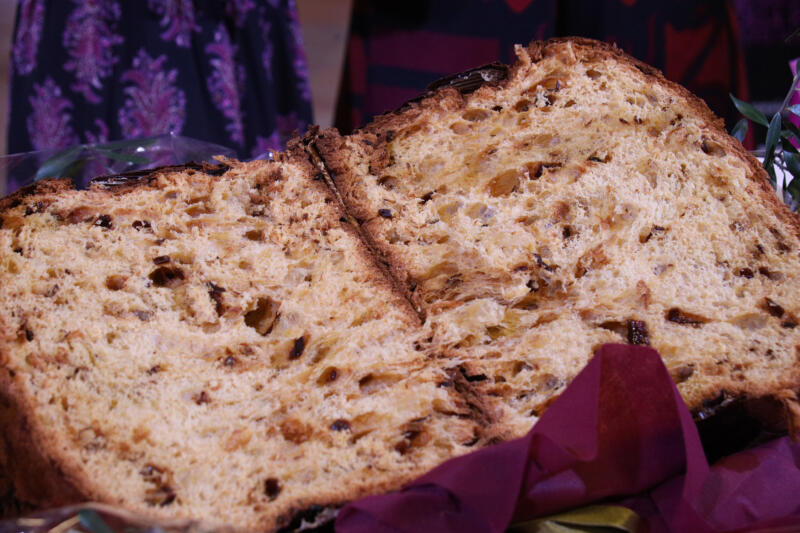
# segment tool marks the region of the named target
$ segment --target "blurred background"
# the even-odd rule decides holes
[[[303,131],[310,120],[324,127],[335,125],[346,132],[365,124],[372,116],[394,108],[423,91],[430,82],[451,73],[497,60],[513,62],[513,44],[562,35],[579,35],[614,42],[625,51],[663,71],[667,77],[682,84],[705,99],[714,112],[725,119],[729,130],[739,118],[727,95],[731,93],[754,104],[770,116],[780,105],[792,81],[788,61],[800,56],[800,36],[790,37],[800,26],[800,0],[676,0],[672,2],[645,0],[407,0],[403,1],[329,0],[230,0],[216,5],[238,6],[242,13],[257,13],[252,6],[282,6],[300,21],[301,49],[289,62],[300,78],[308,77],[313,112],[295,114],[282,131],[281,141],[296,127]],[[17,5],[57,4],[52,0],[0,0],[0,155],[8,151],[9,66]],[[32,91],[27,85],[16,93],[17,119],[9,135],[26,134],[20,106],[26,106]],[[272,79],[281,95],[297,87],[296,79],[281,92],[281,79]],[[58,0],[61,9],[74,9],[83,2]],[[256,147],[238,147],[241,158],[255,155]],[[176,4],[165,0],[148,0],[147,6]],[[763,132],[751,131],[750,144],[763,137]],[[202,127],[182,134],[202,138]],[[217,139],[206,139],[236,149],[236,145]],[[210,0],[195,0],[196,6],[211,5]],[[269,53],[279,55],[284,52],[279,45]],[[236,28],[229,24],[230,36],[236,37]],[[116,66],[109,80],[121,74]],[[247,44],[238,44],[239,51],[247,51]],[[197,33],[210,39],[212,34]]]

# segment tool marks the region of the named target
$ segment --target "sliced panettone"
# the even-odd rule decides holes
[[[88,192],[72,190],[66,181],[46,181],[1,201],[0,217],[0,455],[19,500],[42,508],[89,499],[114,504],[155,517],[188,518],[241,530],[271,530],[366,494],[392,489],[485,440],[486,416],[462,374],[429,362],[437,355],[420,345],[418,315],[377,266],[318,173],[304,157],[283,157],[283,161],[165,169],[136,177],[115,177],[96,181]]]
[[[723,130],[722,125],[701,101],[654,70],[607,45],[583,39],[558,39],[518,49],[519,61],[506,73],[495,65],[466,74],[345,138],[332,129],[317,134],[313,144],[325,163],[346,209],[356,218],[369,243],[405,287],[432,334],[432,344],[469,366],[472,380],[501,405],[513,436],[523,433],[604,342],[649,344],[659,351],[689,406],[697,411],[723,398],[769,396],[792,404],[800,387],[800,244],[798,219],[777,199],[757,161]]]

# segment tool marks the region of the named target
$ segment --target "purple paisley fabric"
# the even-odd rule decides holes
[[[36,53],[41,35],[44,10],[44,0],[21,0],[18,7],[19,17],[12,50],[14,70],[22,75],[30,74],[35,66],[36,58]]]
[[[71,58],[64,66],[65,71],[74,72],[75,82],[70,86],[73,90],[82,94],[89,102],[98,103],[100,99],[94,90],[102,88],[101,78],[108,77],[114,64],[118,59],[113,53],[113,47],[123,42],[122,37],[113,31],[120,17],[121,11],[119,2],[100,0],[73,0],[75,7],[67,20],[62,42]]]
[[[244,159],[283,148],[286,140],[312,122],[308,72],[294,0],[18,0],[12,55],[13,64],[9,105],[8,154],[170,133],[180,134],[233,148]]]
[[[237,66],[235,61],[236,47],[230,42],[229,34],[221,24],[214,34],[214,42],[204,48],[211,58],[210,63],[213,70],[211,76],[208,80],[208,86],[214,103],[228,121],[226,128],[230,133],[231,139],[238,143],[242,143],[244,139],[242,118],[239,94],[239,87],[244,84],[245,72],[241,65]]]
[[[127,97],[118,115],[124,137],[129,138],[145,137],[182,130],[185,114],[186,99],[183,91],[174,86],[178,75],[176,69],[165,69],[166,56],[162,55],[155,59],[148,56],[145,50],[140,50],[133,61],[132,68],[123,73],[121,80],[127,83],[124,92]]]
[[[29,99],[33,111],[27,118],[27,128],[33,148],[37,150],[44,150],[56,148],[64,148],[76,143],[76,137],[70,124],[71,120],[70,110],[73,106],[69,99],[63,97],[62,91],[51,78],[47,78],[41,85],[35,83],[33,94]]]
[[[160,25],[166,29],[161,35],[164,40],[172,41],[177,45],[181,47],[189,47],[192,36],[192,31],[199,31],[200,27],[195,22],[195,12],[192,0],[148,0],[148,7],[161,16]]]

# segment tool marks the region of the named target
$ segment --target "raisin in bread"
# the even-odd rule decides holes
[[[699,411],[723,398],[774,398],[797,414],[796,396],[800,385],[800,244],[798,219],[777,199],[757,161],[723,130],[722,124],[701,101],[654,70],[610,46],[585,39],[558,39],[518,49],[518,61],[506,73],[496,65],[467,73],[345,138],[332,129],[317,134],[313,141],[348,212],[356,218],[371,247],[405,286],[439,350],[468,365],[487,398],[495,398],[511,436],[523,434],[604,342],[650,344],[660,352],[690,408]]]
[[[75,191],[66,180],[47,180],[0,202],[0,457],[21,501],[45,508],[89,499],[118,505],[157,518],[188,518],[241,530],[269,530],[293,524],[291,519],[371,493],[394,489],[444,460],[483,443],[487,420],[464,377],[432,362],[437,355],[420,345],[418,316],[377,265],[304,153],[274,162],[225,162],[225,166],[169,168],[135,177],[114,177],[95,182],[89,191]]]

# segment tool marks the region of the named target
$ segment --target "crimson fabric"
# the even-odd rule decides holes
[[[727,458],[709,467],[694,423],[658,353],[649,348],[629,345],[605,345],[525,437],[448,461],[400,491],[361,499],[341,509],[334,528],[340,533],[461,532],[502,533],[510,524],[593,503],[617,503],[635,510],[644,521],[643,529],[650,532],[685,531],[699,532],[749,530],[773,527],[800,531],[800,444],[785,437]]]
[[[732,0],[680,0],[669,2],[649,0],[454,0],[387,2],[372,0],[355,0],[345,66],[336,119],[336,126],[347,132],[364,125],[374,116],[396,108],[422,91],[432,81],[450,74],[497,60],[507,63],[514,62],[513,45],[551,37],[577,35],[615,43],[626,52],[662,70],[667,78],[680,83],[706,100],[710,107],[733,125],[737,115],[728,97],[731,92],[744,99],[748,98],[743,58]]]

